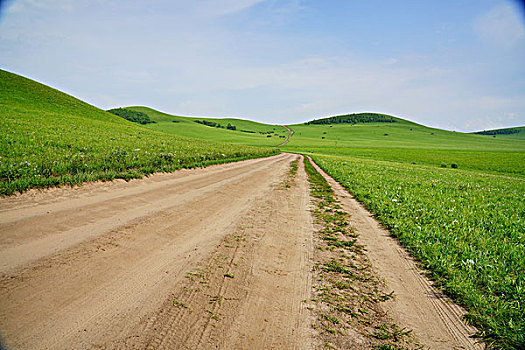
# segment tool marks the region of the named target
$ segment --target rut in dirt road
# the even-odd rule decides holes
[[[106,348],[143,348],[145,342],[173,344],[173,335],[160,332],[170,324],[158,323],[166,313],[166,305],[176,308],[172,298],[188,280],[186,276],[198,267],[210,266],[232,232],[253,230],[256,239],[242,249],[256,249],[238,254],[236,265],[246,267],[235,278],[224,280],[215,286],[224,294],[229,292],[227,281],[240,281],[244,273],[251,286],[241,284],[235,287],[242,324],[231,322],[232,327],[258,323],[251,308],[256,305],[268,306],[267,315],[273,320],[264,331],[255,327],[247,330],[246,338],[237,342],[263,347],[268,342],[282,341],[283,346],[296,340],[288,334],[303,334],[308,323],[301,301],[309,296],[309,280],[303,276],[309,272],[308,255],[311,248],[308,233],[307,195],[304,188],[283,192],[281,188],[294,155],[283,154],[274,157],[156,176],[128,183],[88,184],[74,190],[58,189],[1,199],[0,212],[0,232],[2,239],[0,246],[0,331],[7,345],[15,349],[67,349]],[[201,337],[187,339],[188,347],[208,347],[212,327],[197,322],[190,327]],[[260,219],[265,212],[280,217],[278,221]],[[271,313],[283,311],[288,315],[277,322]],[[235,341],[233,336],[212,341],[219,344]],[[286,228],[293,228],[289,236],[274,236]],[[307,234],[294,242],[298,230]],[[263,245],[266,256],[262,256],[256,244]],[[269,338],[260,337],[264,332]]]

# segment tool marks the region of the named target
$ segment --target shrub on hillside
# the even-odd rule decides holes
[[[143,125],[151,123],[156,123],[155,121],[151,120],[147,114],[142,112],[134,111],[129,109],[121,108],[117,108],[115,109],[111,109],[107,111],[109,112],[120,117],[132,122],[138,123]]]

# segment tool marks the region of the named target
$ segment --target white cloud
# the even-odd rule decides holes
[[[525,36],[525,29],[519,13],[519,9],[516,8],[509,4],[503,4],[493,9],[479,17],[474,21],[473,28],[480,38],[493,44],[504,46],[511,46],[522,40]]]

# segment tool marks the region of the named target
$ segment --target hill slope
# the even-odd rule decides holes
[[[289,143],[283,148],[289,151],[313,153],[347,155],[364,158],[419,164],[433,165],[437,167],[456,165],[462,168],[501,173],[508,173],[525,175],[525,144],[522,140],[497,138],[480,135],[461,133],[432,128],[417,124],[400,118],[392,117],[396,122],[375,122],[351,124],[297,124],[288,126],[295,132]]]
[[[64,183],[75,184],[90,180],[139,177],[158,171],[171,171],[179,168],[190,167],[268,155],[274,153],[272,149],[213,142],[166,134],[145,128],[99,109],[57,90],[15,74],[0,70],[0,155],[0,194],[7,194],[32,188],[56,185]]]
[[[282,143],[289,132],[281,126],[259,123],[247,120],[231,118],[184,117],[167,114],[147,107],[135,106],[125,108],[133,111],[145,113],[153,122],[144,126],[150,129],[175,135],[186,136],[215,141],[237,143],[249,145],[275,147]],[[220,125],[220,127],[204,125],[204,121],[211,125],[215,124]],[[227,129],[229,124],[232,129]]]
[[[497,129],[487,130],[471,133],[474,134],[488,136],[495,138],[512,139],[525,140],[525,126],[520,127],[509,128]]]

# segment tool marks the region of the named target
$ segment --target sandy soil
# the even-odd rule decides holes
[[[296,176],[289,175],[290,163],[301,156],[283,154],[273,157],[154,176],[141,180],[86,184],[80,187],[34,191],[0,200],[0,335],[11,349],[270,349],[305,349],[322,347],[312,327],[315,315],[307,307],[312,294],[313,232],[307,179],[301,161]],[[334,181],[330,179],[344,208],[352,214],[352,222],[377,269],[398,296],[386,306],[388,311],[401,326],[413,329],[422,343],[434,349],[465,349],[475,347],[467,335],[473,332],[460,321],[462,311],[434,289],[417,269],[415,264],[378,223]]]
[[[208,348],[211,343],[250,348],[303,348],[310,343],[308,315],[301,302],[308,297],[310,290],[308,275],[310,269],[311,233],[305,178],[286,190],[282,185],[292,160],[298,156],[283,155],[202,169],[159,175],[129,183],[95,183],[72,189],[38,191],[0,200],[0,329],[6,344],[14,349],[144,348],[154,344],[154,348]],[[209,289],[188,293],[188,274],[198,268],[210,269]],[[231,240],[231,234],[241,234],[243,245],[234,249],[224,240]],[[220,325],[211,328],[208,310],[211,306]],[[183,296],[191,309],[179,306],[172,301]],[[219,266],[232,268],[234,278],[226,277]],[[207,293],[212,293],[216,305],[210,305]]]
[[[385,280],[387,287],[395,293],[395,297],[383,304],[386,312],[402,327],[412,329],[415,337],[425,348],[438,349],[479,349],[484,348],[475,342],[471,336],[476,332],[475,328],[467,326],[462,319],[465,311],[436,289],[419,268],[416,263],[408,254],[373,217],[370,213],[337,182],[314,164],[317,170],[322,174],[332,187],[343,209],[350,214],[351,218],[350,224],[359,235],[358,241],[366,247],[368,256],[377,272]]]

